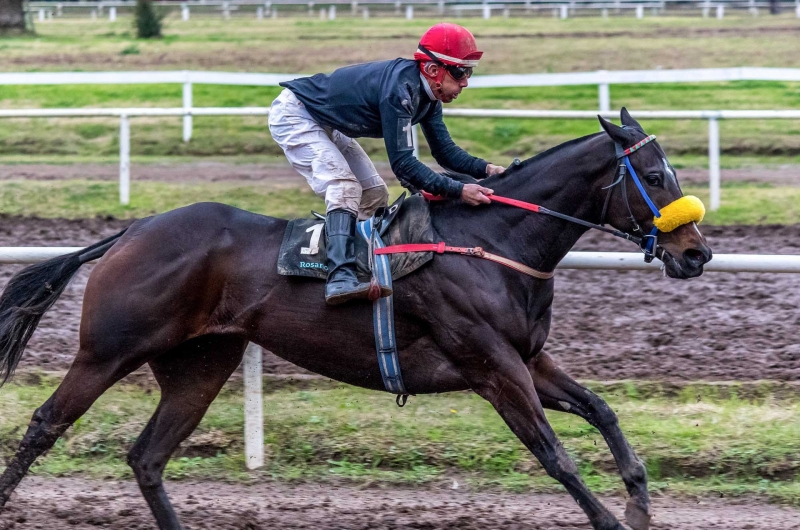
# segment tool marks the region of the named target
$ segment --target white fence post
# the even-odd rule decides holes
[[[92,21],[95,21],[97,18],[97,11],[96,9],[92,9],[90,13],[90,17]]]
[[[444,15],[445,11],[445,5],[444,0],[438,0],[437,5],[437,10],[439,15]]]
[[[561,5],[560,8],[560,18],[563,19],[567,19],[568,17],[568,6],[566,5]]]
[[[44,22],[45,20],[45,10],[42,8],[41,7],[38,11],[38,21],[40,22]]]
[[[182,4],[181,7],[181,11],[182,21],[189,21],[190,17],[190,9],[188,5],[186,4]]]
[[[598,87],[599,110],[602,112],[611,111],[610,100],[610,88],[608,83],[601,83]],[[606,71],[599,71],[604,73]]]
[[[720,4],[718,4],[716,10],[716,18],[719,20],[723,20],[724,16],[724,12],[725,10],[724,5]]]
[[[58,17],[62,17],[63,15],[63,4],[61,3],[57,3],[56,6],[56,16]]]
[[[413,125],[412,128],[412,136],[413,156],[419,160],[419,139],[418,137],[419,125]]]
[[[608,8],[602,8],[601,12],[601,16],[603,20],[608,19]]]
[[[482,7],[483,11],[483,19],[487,20],[491,18],[491,8],[488,3],[484,3]]]
[[[117,17],[117,12],[116,7],[110,7],[109,10],[109,21],[111,22],[115,22]]]
[[[363,15],[363,20],[369,20],[370,16],[369,10],[368,6],[364,6],[363,8],[362,17]]]
[[[796,17],[799,18],[800,18],[800,3],[798,3],[796,7]]]
[[[271,10],[271,18],[273,19],[277,19],[278,17],[278,11],[276,6],[273,6]]]
[[[709,178],[710,200],[710,210],[714,211],[719,209],[720,205],[720,153],[719,124],[717,118],[713,117],[709,119]]]
[[[183,119],[183,141],[188,142],[191,140],[193,131],[193,118],[191,114],[191,110],[193,105],[193,90],[191,82],[185,82],[183,85],[183,108],[185,112]]]
[[[412,5],[407,5],[406,7],[406,11],[405,16],[406,20],[413,20],[414,16],[414,9]]]
[[[230,19],[230,3],[227,1],[223,1],[222,5],[223,17],[226,21]]]
[[[130,201],[130,124],[129,117],[124,114],[120,116],[120,134],[119,138],[120,148],[120,175],[119,190],[120,204],[124,205],[128,205]]]
[[[644,6],[640,5],[636,6],[636,18],[639,19],[643,19],[644,17]]]
[[[252,470],[264,465],[263,413],[262,388],[262,350],[257,344],[249,343],[245,351],[243,365],[245,404],[244,408],[245,422],[245,445],[246,467]]]
[[[336,18],[336,14],[337,8],[336,10],[336,5],[331,5],[329,8],[329,14],[328,16],[329,20],[335,20]]]
[[[262,6],[258,6],[256,10],[256,16],[257,20],[263,20],[264,16],[264,7]]]

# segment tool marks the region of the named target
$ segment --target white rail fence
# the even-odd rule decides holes
[[[266,116],[270,110],[266,107],[210,108],[130,108],[108,109],[0,109],[0,118],[37,118],[120,117],[119,147],[120,151],[119,196],[121,205],[130,204],[130,117],[183,116],[185,120],[194,116]],[[631,111],[632,116],[639,119],[707,120],[709,129],[709,207],[712,211],[719,209],[721,202],[721,185],[719,119],[785,119],[800,120],[800,110],[764,110],[758,111],[728,110],[708,111]],[[594,120],[598,114],[608,119],[618,119],[617,111],[500,110],[486,109],[444,109],[444,115],[451,117],[495,118],[562,119],[573,119]]]
[[[243,357],[245,436],[245,463],[248,469],[256,469],[264,464],[262,350],[256,345],[250,342]],[[716,254],[711,262],[705,265],[706,272],[800,273],[800,255],[768,255]],[[611,270],[638,270],[659,271],[660,263],[644,263],[641,253],[601,252],[569,252],[559,265],[560,269]],[[0,264],[24,264],[35,263],[65,254],[78,251],[83,247],[0,247]]]
[[[598,109],[602,111],[611,110],[611,85],[628,84],[695,83],[746,81],[800,82],[800,68],[733,67],[729,68],[601,71],[568,73],[484,75],[470,78],[470,87],[475,88],[489,88],[596,85],[598,89]],[[193,105],[193,84],[254,86],[276,86],[280,83],[297,78],[297,74],[194,71],[134,71],[130,72],[66,72],[0,73],[0,85],[66,85],[181,84],[183,88],[183,108],[190,109]],[[184,141],[190,141],[192,133],[192,123],[189,115],[184,122]]]
[[[163,1],[155,2],[163,11],[180,11],[181,21],[190,21],[191,14],[219,16],[227,20],[233,16],[277,19],[279,15],[318,17],[323,20],[336,20],[338,6],[341,15],[366,19],[372,15],[402,17],[412,21],[416,14],[423,17],[462,16],[479,16],[487,20],[499,12],[502,17],[550,15],[555,18],[565,19],[577,15],[599,15],[606,19],[611,14],[625,14],[633,12],[637,19],[643,19],[647,8],[650,17],[665,14],[710,17],[724,19],[726,12],[742,12],[754,17],[771,8],[770,2],[762,0],[571,0],[502,0],[455,1],[433,0],[325,0],[321,1],[291,0],[233,0]],[[82,16],[96,20],[107,17],[110,22],[116,22],[118,13],[133,13],[134,1],[30,2],[27,9],[31,13],[37,13],[39,23],[66,16]],[[779,0],[779,9],[784,12],[794,11],[800,19],[800,0]]]

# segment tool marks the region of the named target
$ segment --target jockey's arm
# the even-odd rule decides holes
[[[470,155],[455,144],[450,135],[442,118],[442,107],[440,103],[432,110],[427,119],[420,122],[421,127],[436,162],[445,169],[469,175],[477,179],[486,178],[488,162],[484,160]]]
[[[426,191],[433,194],[454,198],[461,198],[464,184],[435,172],[414,157],[411,128],[412,118],[411,110],[406,108],[397,97],[390,97],[381,102],[380,108],[383,133],[387,152],[393,172],[404,186],[409,186]]]

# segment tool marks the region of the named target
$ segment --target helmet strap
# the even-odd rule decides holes
[[[433,81],[431,89],[432,88],[434,94],[438,96],[442,88],[442,83],[447,72],[441,63],[437,62],[432,61],[428,62],[420,62],[420,70],[425,77]],[[432,75],[427,71],[427,67],[429,64],[433,64],[439,67],[436,76]]]

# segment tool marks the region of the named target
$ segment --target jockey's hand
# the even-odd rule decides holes
[[[477,184],[465,184],[462,191],[461,199],[468,204],[474,206],[481,204],[488,204],[492,201],[486,196],[493,194],[493,190],[481,186]]]
[[[489,176],[500,174],[505,172],[506,168],[502,166],[492,164],[488,164],[486,167],[486,175]]]

